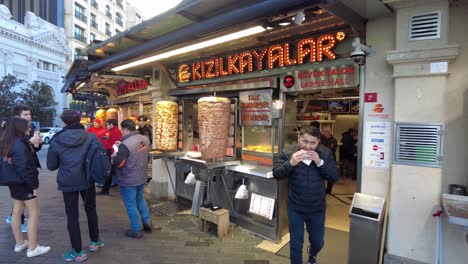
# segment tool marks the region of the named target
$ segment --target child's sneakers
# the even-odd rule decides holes
[[[47,246],[40,246],[38,243],[36,247],[34,250],[27,249],[27,257],[33,257],[41,255],[46,253],[50,251],[51,249],[51,247]]]
[[[27,233],[27,223],[23,224],[21,226],[21,232],[23,233]]]
[[[91,241],[87,249],[87,251],[91,252],[95,252],[97,251],[105,245],[103,240],[100,239],[96,242]]]
[[[20,252],[28,248],[28,244],[29,245],[27,240],[24,240],[24,243],[21,245],[16,245],[15,243],[14,252]]]
[[[9,215],[6,219],[5,222],[9,224],[11,224],[12,216],[13,215]]]
[[[80,253],[79,251],[79,253],[72,249],[72,250],[63,254],[63,259],[67,261],[74,261],[72,260],[79,262],[87,260],[88,258],[87,254],[82,250]]]

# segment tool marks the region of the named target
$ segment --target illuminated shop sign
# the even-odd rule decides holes
[[[358,70],[356,64],[347,64],[345,65],[340,65],[324,67],[319,67],[315,66],[308,70],[304,70],[286,73],[282,75],[280,87],[282,91],[289,92],[294,92],[307,91],[317,89],[344,88],[349,87],[356,87],[358,84]]]
[[[120,85],[116,90],[117,97],[118,96],[119,96],[133,92],[143,90],[147,88],[147,84],[146,80],[137,80],[130,82],[126,82]]]
[[[339,33],[322,35],[317,38],[305,38],[300,40],[294,44],[287,42],[266,47],[262,49],[245,51],[229,56],[219,57],[215,57],[202,61],[198,61],[191,64],[183,64],[178,67],[178,82],[188,82],[198,80],[217,78],[237,74],[241,74],[275,68],[310,63],[321,62],[326,58],[333,61],[337,55],[333,52],[337,41],[341,41],[345,39],[345,32],[337,32]]]

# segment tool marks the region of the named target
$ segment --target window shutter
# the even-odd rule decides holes
[[[410,25],[409,36],[410,40],[423,40],[440,38],[440,33],[441,25],[440,27],[441,19],[441,12],[431,12],[433,13],[422,14],[410,17]]]
[[[443,158],[442,156],[443,130],[443,124],[428,124],[420,123],[416,124],[412,123],[397,123],[396,126],[395,140],[396,144],[395,151],[394,163],[399,164],[434,167],[441,167]]]

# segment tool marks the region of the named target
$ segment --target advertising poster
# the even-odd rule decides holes
[[[391,135],[391,122],[366,122],[366,132],[363,146],[364,148],[364,166],[374,168],[389,169],[390,165],[391,155],[390,149]]]

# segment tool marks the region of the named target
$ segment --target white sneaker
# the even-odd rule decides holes
[[[20,252],[28,248],[28,244],[29,245],[27,240],[24,240],[24,241],[23,245],[16,245],[15,243],[14,252]]]
[[[27,249],[27,257],[33,257],[41,255],[46,253],[50,251],[51,249],[51,247],[47,246],[40,246],[38,243],[36,249],[32,250]]]

